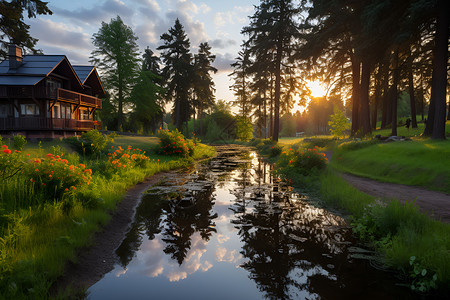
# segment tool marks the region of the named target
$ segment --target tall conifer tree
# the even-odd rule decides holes
[[[174,101],[172,117],[178,130],[181,131],[183,126],[189,119],[193,109],[192,104],[192,94],[191,90],[193,73],[192,56],[190,52],[190,42],[180,21],[177,18],[174,25],[168,32],[160,36],[164,44],[156,49],[162,50],[161,57],[164,65],[162,72],[168,99]]]

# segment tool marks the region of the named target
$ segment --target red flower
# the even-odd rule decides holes
[[[11,154],[11,150],[10,150],[6,148],[2,151],[7,154]]]

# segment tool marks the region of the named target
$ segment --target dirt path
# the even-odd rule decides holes
[[[395,198],[403,203],[406,201],[410,202],[415,200],[415,203],[421,211],[436,219],[446,223],[450,223],[450,195],[448,194],[432,191],[417,187],[390,183],[381,182],[348,174],[340,174],[344,179],[360,191],[378,198],[387,199]]]
[[[432,191],[423,188],[398,184],[382,182],[349,174],[341,174],[342,177],[349,183],[359,190],[372,196],[386,200],[395,198],[404,203],[407,201],[410,202],[415,200],[415,203],[423,213],[427,214],[435,219],[446,223],[450,223],[450,196],[449,194]],[[330,160],[332,155],[332,151],[325,151],[326,157]]]

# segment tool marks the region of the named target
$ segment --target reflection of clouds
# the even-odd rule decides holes
[[[181,266],[178,266],[173,260],[169,261],[169,266],[170,271],[165,276],[171,281],[178,281],[184,279],[189,275],[194,273],[199,270],[204,271],[204,272],[208,270],[212,267],[212,264],[207,261],[202,262],[201,258],[206,251],[207,242],[204,241],[199,234],[192,235],[192,246]]]
[[[222,234],[217,234],[217,240],[219,244],[222,244],[229,240],[231,238],[228,236],[226,236]]]
[[[227,262],[232,263],[236,262],[242,258],[242,255],[241,255],[235,250],[228,251],[227,249],[223,247],[218,247],[215,253],[215,256],[218,262]]]
[[[123,268],[125,269],[118,270],[116,273],[116,277],[119,277],[127,273],[127,268]]]
[[[157,238],[153,240],[147,241],[143,244],[137,258],[133,260],[131,269],[141,269],[141,273],[142,273],[149,277],[156,277],[161,275],[169,279],[171,282],[186,279],[189,275],[199,271],[207,272],[213,265],[207,260],[202,261],[202,257],[206,251],[207,242],[202,239],[200,235],[197,233],[192,236],[192,246],[187,255],[182,265],[180,265],[163,252],[164,247],[164,243]],[[126,269],[117,272],[117,276],[125,274],[127,270]]]
[[[150,277],[156,277],[162,273],[164,269],[163,264],[164,254],[163,249],[163,245],[160,240],[155,239],[147,242],[142,246],[142,250],[145,254],[144,264],[145,268],[145,274]]]

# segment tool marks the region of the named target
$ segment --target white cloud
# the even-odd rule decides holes
[[[225,54],[216,54],[216,59],[213,64],[218,70],[219,74],[221,72],[228,72],[228,73],[232,72],[232,69],[231,64],[234,63],[235,60],[231,53],[227,53]]]

